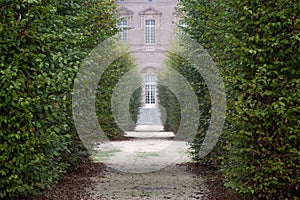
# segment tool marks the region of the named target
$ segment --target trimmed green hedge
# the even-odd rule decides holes
[[[141,80],[141,78],[137,70],[133,57],[129,54],[124,54],[124,55],[116,59],[104,72],[99,82],[96,99],[96,111],[99,123],[106,136],[110,139],[114,140],[119,139],[124,135],[125,130],[133,130],[135,128],[135,124],[139,110],[141,99],[141,88],[137,88],[129,100],[129,112],[130,116],[125,116],[131,118],[134,124],[122,124],[123,130],[119,127],[113,114],[113,102],[112,97],[115,91],[116,86],[120,81],[125,84],[122,88],[118,91],[121,99],[117,99],[115,103],[118,104],[124,103],[123,101],[127,94],[122,94],[130,88],[134,86],[134,82]],[[128,82],[124,83],[121,78],[130,70],[134,70],[135,73],[129,78]],[[117,115],[121,115],[122,111],[118,109]],[[124,106],[123,109],[128,109],[128,108]]]
[[[299,88],[300,78],[300,33],[299,2],[295,0],[262,1],[258,0],[203,1],[182,0],[182,11],[187,14],[184,20],[187,25],[186,31],[201,44],[209,50],[222,73],[227,88],[228,108],[227,125],[222,137],[225,139],[222,148],[225,152],[220,159],[223,163],[219,166],[225,181],[225,185],[234,189],[238,192],[246,194],[255,199],[300,199],[300,179],[300,123],[300,92]]]
[[[204,139],[206,131],[208,127],[210,119],[211,105],[209,92],[204,80],[199,72],[185,59],[184,59],[178,55],[185,55],[187,54],[182,52],[177,54],[173,53],[169,53],[165,65],[162,70],[159,76],[158,82],[168,82],[172,85],[178,85],[178,80],[175,78],[173,76],[166,67],[170,67],[183,76],[190,85],[197,98],[200,113],[199,120],[199,125],[196,135],[189,135],[189,133],[183,133],[189,137],[193,137],[192,141],[191,143],[190,138],[184,138],[189,140],[193,150],[191,154],[192,158],[199,161],[199,154],[198,154],[201,144]],[[188,89],[181,86],[176,87],[177,93],[183,95],[176,96],[170,89],[163,85],[159,85],[158,90],[158,96],[160,105],[165,109],[167,117],[164,126],[165,130],[174,132],[176,134],[178,131],[180,125],[185,126],[185,122],[181,122],[182,114],[189,111],[190,107],[189,106],[184,108],[180,106],[180,102],[187,102],[190,97],[184,96],[184,91]],[[210,162],[208,159],[204,162]],[[182,119],[185,121],[188,119]]]
[[[57,181],[61,174],[65,172],[67,168],[82,152],[83,148],[73,125],[71,111],[71,94],[74,77],[80,65],[81,60],[88,54],[90,50],[100,42],[116,32],[116,16],[114,12],[116,5],[110,1],[93,1],[79,0],[73,1],[43,0],[35,1],[5,0],[0,2],[0,122],[1,126],[0,135],[0,198],[11,199],[19,199],[25,197],[31,197],[37,194]]]
[[[164,126],[164,130],[167,131],[171,131],[175,133],[177,133],[177,132],[179,128],[181,117],[181,112],[180,105],[177,98],[171,90],[166,87],[162,85],[158,85],[158,95],[159,103],[164,109],[166,113],[166,119]],[[164,116],[161,116],[162,120]]]
[[[139,111],[140,106],[141,108],[141,102],[142,98],[141,93],[142,95],[142,88],[140,87],[138,87],[134,92],[132,95],[130,99],[129,108],[130,118],[131,116],[132,121],[136,123],[138,119]],[[134,128],[132,125],[129,127],[128,126],[128,130],[134,130],[136,124],[134,124]],[[137,80],[138,78],[141,82],[142,81],[140,76],[138,73]]]

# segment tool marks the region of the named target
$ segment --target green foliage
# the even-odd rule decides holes
[[[141,101],[142,95],[141,97],[142,92],[142,88],[140,87],[135,90],[130,99],[129,107],[129,111],[131,119],[136,123],[138,119],[139,109],[141,106]],[[130,127],[131,130],[134,130],[136,124],[134,124],[134,127]],[[136,77],[138,78],[136,79],[140,79],[141,82],[141,78],[140,75]]]
[[[136,67],[133,59],[130,54],[125,54],[118,58],[111,64],[108,67],[104,72],[100,79],[97,91],[96,102],[96,111],[99,123],[106,136],[110,139],[119,139],[123,136],[124,132],[118,125],[114,116],[112,103],[120,104],[125,102],[119,102],[125,100],[125,96],[129,94],[123,94],[124,99],[119,96],[118,96],[115,103],[112,99],[114,92],[116,93],[115,89],[117,84],[120,82],[126,84],[121,89],[121,91],[118,91],[118,95],[121,95],[130,88],[132,83],[140,79],[140,76],[136,70],[132,78],[126,81],[129,81],[125,83],[122,78],[125,74],[131,70],[137,69]],[[134,122],[136,122],[140,104],[141,92],[139,87],[132,95],[129,99],[129,106],[128,104],[130,116]],[[123,125],[127,129],[134,129],[135,124]],[[117,113],[125,113],[120,110],[119,109]],[[125,105],[123,109],[128,109]],[[129,88],[123,88],[127,86]]]
[[[0,198],[15,199],[32,196],[39,193],[44,189],[50,187],[76,158],[80,154],[82,147],[72,122],[71,109],[71,95],[73,80],[81,61],[98,42],[115,33],[115,15],[110,11],[115,9],[114,3],[109,1],[85,1],[81,0],[71,1],[41,0],[33,1],[5,0],[0,3],[0,106]]]
[[[171,131],[175,133],[177,133],[177,132],[179,128],[181,118],[181,114],[180,105],[177,98],[171,90],[166,87],[162,85],[158,85],[158,92],[159,104],[165,109],[166,115],[166,120],[164,126],[165,131]]]
[[[222,73],[227,88],[228,106],[227,126],[223,134],[224,142],[223,150],[227,150],[222,158],[223,164],[220,168],[225,177],[226,185],[241,193],[251,194],[253,198],[262,199],[299,199],[300,178],[300,151],[299,147],[300,133],[299,99],[300,95],[299,85],[300,70],[299,66],[300,56],[300,33],[299,2],[295,0],[289,1],[285,0],[273,1],[248,0],[206,1],[182,0],[183,10],[186,14],[185,23],[189,25],[185,31],[189,33],[209,50]]]
[[[183,58],[178,55],[184,55],[184,53],[180,53],[176,54],[172,53],[169,53],[165,66],[173,68],[175,70],[185,78],[192,88],[194,93],[196,94],[199,107],[200,114],[199,119],[199,126],[196,135],[188,135],[193,138],[191,145],[193,150],[191,154],[192,158],[199,161],[199,155],[198,153],[201,145],[204,139],[206,131],[208,127],[210,118],[211,106],[210,98],[208,89],[204,80],[195,67],[194,67],[186,60],[189,58]],[[181,115],[185,112],[189,112],[190,107],[185,107],[180,105],[180,101],[185,102],[188,97],[184,96],[184,90],[186,91],[188,89],[182,86],[176,87],[178,95],[180,96],[176,96],[171,90],[161,84],[158,88],[159,100],[160,105],[165,109],[167,117],[166,122],[164,126],[165,130],[170,131],[177,133],[178,129],[180,129],[180,125],[186,125],[180,120],[184,117]],[[169,70],[163,68],[159,80],[163,80],[168,82],[172,85],[178,85],[178,82],[177,78],[173,77]],[[186,49],[183,51],[191,52],[191,49]],[[189,124],[189,126],[193,126],[195,124]],[[187,119],[182,119],[185,121]]]

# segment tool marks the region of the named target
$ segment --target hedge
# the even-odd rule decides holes
[[[96,111],[100,126],[107,137],[112,140],[121,139],[125,131],[132,130],[135,128],[135,124],[137,120],[141,99],[141,87],[135,88],[136,83],[141,83],[141,77],[138,72],[133,57],[129,54],[125,54],[115,60],[105,71],[101,77],[97,90],[96,101]],[[114,112],[113,108],[117,106],[117,104],[125,104],[119,109],[117,108]],[[124,115],[125,111],[120,109],[128,109],[129,107],[129,116]],[[127,106],[125,101],[128,94],[132,97],[128,99],[129,101]],[[131,75],[127,79],[123,79],[121,78],[129,74]],[[119,87],[118,89],[117,84],[120,83],[124,84]],[[131,96],[130,93],[131,89],[135,89]],[[115,100],[113,100],[113,95],[116,95]],[[129,122],[130,119],[132,123]],[[131,119],[124,118],[126,117]],[[120,124],[116,123],[119,122]]]
[[[93,1],[79,0],[73,1],[41,0],[37,1],[5,0],[0,2],[0,122],[1,126],[0,135],[0,198],[11,199],[19,199],[36,195],[56,182],[62,173],[84,152],[72,121],[71,108],[71,96],[73,80],[82,60],[99,42],[116,33],[116,17],[115,13],[116,5],[110,1]]]
[[[300,33],[299,2],[295,0],[289,1],[285,0],[271,1],[250,0],[206,1],[182,0],[181,4],[182,12],[186,14],[184,21],[187,25],[186,31],[208,50],[218,65],[227,88],[228,106],[227,124],[223,134],[224,141],[222,148],[224,152],[220,159],[223,163],[219,167],[224,176],[225,185],[253,199],[299,199],[300,177],[300,148],[299,144],[300,140],[299,90],[300,74],[299,62],[300,56]]]
[[[171,85],[175,85],[175,90],[173,91],[165,85],[159,85],[158,90],[159,103],[166,110],[166,121],[164,125],[165,130],[174,132],[176,134],[181,134],[186,137],[177,137],[183,139],[189,142],[193,150],[191,154],[192,158],[199,161],[199,151],[201,144],[205,137],[206,131],[208,128],[210,120],[211,104],[209,92],[205,82],[203,78],[196,68],[186,60],[192,58],[182,58],[181,55],[186,55],[189,50],[185,49],[183,53],[180,50],[168,53],[168,57],[162,69],[158,79],[160,84],[168,82]],[[200,124],[196,129],[196,133],[181,133],[181,131],[189,130],[181,127],[184,126],[195,126],[195,124],[189,124],[187,117],[190,116],[183,113],[190,113],[192,107],[188,105],[180,105],[180,102],[184,102],[189,103],[190,96],[186,96],[184,91],[190,89],[178,83],[179,79],[172,74],[168,68],[171,68],[184,77],[191,87],[192,92],[196,95],[198,106],[200,116],[196,120]],[[184,46],[184,40],[179,42]],[[210,162],[209,159],[204,162]],[[180,94],[178,96],[174,93]],[[174,49],[177,47],[171,47]]]

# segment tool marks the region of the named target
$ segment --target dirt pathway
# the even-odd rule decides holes
[[[114,170],[110,168],[105,170],[104,177],[94,177],[90,179],[93,181],[93,187],[89,189],[93,199],[164,199],[208,199],[207,195],[209,190],[206,186],[204,178],[193,174],[187,171],[185,166],[171,166],[155,172],[138,174],[126,173]]]
[[[108,167],[101,163],[95,163],[88,160],[83,160],[68,173],[63,176],[55,187],[50,190],[46,190],[43,196],[36,197],[31,199],[38,200],[79,200],[124,199],[179,199],[226,200],[241,200],[241,198],[222,186],[220,178],[212,168],[208,167],[200,166],[196,164],[188,163],[172,166],[152,173],[136,174],[124,173]]]
[[[92,195],[92,199],[170,199],[206,199],[208,190],[204,182],[204,178],[191,173],[187,170],[185,165],[178,165],[192,160],[188,157],[188,152],[189,146],[183,141],[175,141],[168,139],[162,136],[169,135],[163,132],[154,133],[156,132],[138,132],[130,134],[140,135],[144,138],[136,138],[123,141],[117,141],[101,144],[95,148],[98,152],[94,157],[94,161],[104,163],[108,166],[104,172],[104,176],[96,176],[91,178],[93,186],[87,190]]]
[[[120,200],[151,199],[155,200],[166,199],[182,200],[195,199],[209,200],[240,199],[231,192],[221,186],[220,181],[220,177],[210,168],[191,163],[191,159],[188,156],[188,145],[183,141],[176,141],[164,138],[151,137],[149,138],[137,138],[100,144],[94,148],[98,153],[94,155],[93,161],[87,159],[80,163],[60,180],[58,185],[51,190],[45,191],[45,195],[34,199],[39,200],[99,200],[118,199]]]

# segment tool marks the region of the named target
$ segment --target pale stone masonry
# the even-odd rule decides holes
[[[158,104],[156,82],[156,75],[158,71],[162,66],[166,58],[166,50],[168,47],[173,34],[178,30],[177,27],[179,20],[178,14],[175,8],[179,1],[180,0],[117,0],[116,2],[119,6],[120,15],[119,26],[125,29],[129,28],[130,30],[122,32],[120,35],[121,40],[129,45],[133,50],[133,54],[136,59],[136,63],[143,78],[142,103],[144,107],[157,107]]]

